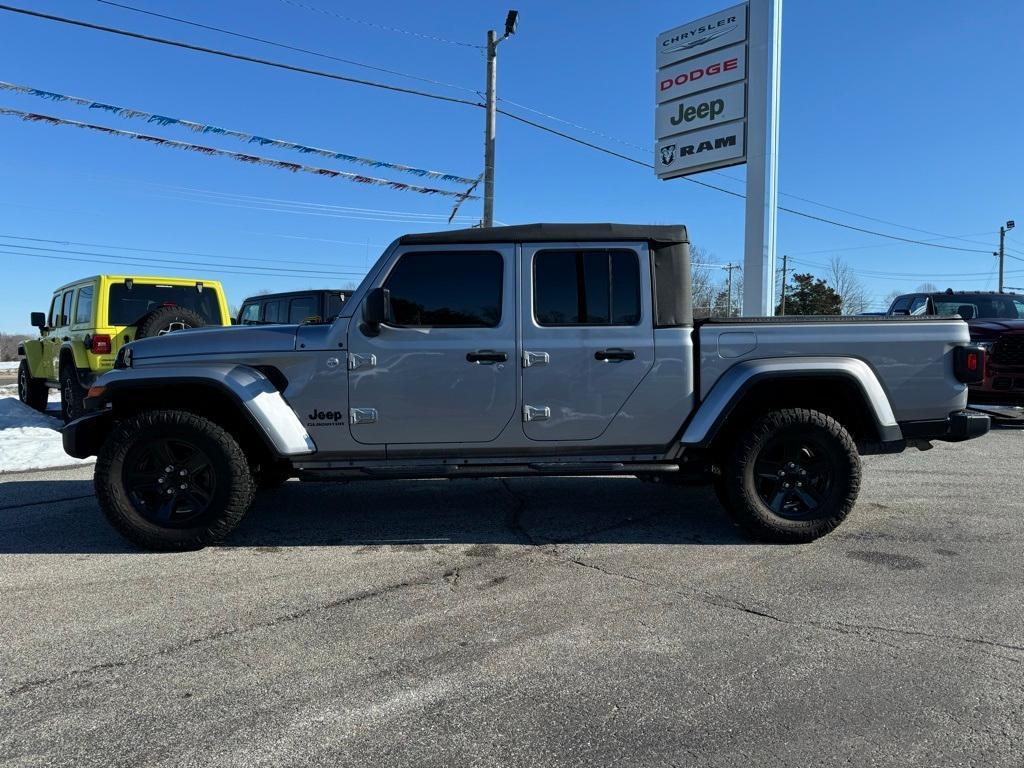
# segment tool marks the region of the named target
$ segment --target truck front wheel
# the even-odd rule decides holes
[[[94,478],[96,492],[102,510],[113,526],[128,539],[145,550],[170,551],[198,549],[222,540],[244,517],[253,499],[253,482],[244,452],[232,435],[210,420],[185,411],[161,410],[143,413],[120,422],[108,438],[98,456]]]
[[[48,389],[45,380],[32,378],[27,359],[22,359],[19,364],[18,371],[18,395],[22,403],[40,412],[45,412],[48,400]]]
[[[844,427],[828,415],[809,409],[786,409],[767,413],[742,434],[734,450],[724,464],[719,493],[733,519],[749,534],[761,540],[788,543],[810,542],[838,527],[853,508],[859,491],[861,472],[860,458],[853,439]]]

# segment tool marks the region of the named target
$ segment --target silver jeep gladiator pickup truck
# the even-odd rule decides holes
[[[752,318],[693,322],[688,241],[685,227],[605,224],[538,224],[406,235],[389,246],[336,318],[328,324],[203,328],[137,341],[121,349],[114,370],[100,377],[89,391],[86,415],[65,427],[64,449],[75,458],[96,455],[95,488],[101,509],[120,532],[141,547],[166,551],[202,547],[224,538],[244,516],[257,489],[288,479],[333,480],[543,475],[628,475],[678,484],[701,476],[713,483],[726,510],[749,535],[770,541],[807,542],[839,526],[855,504],[861,477],[860,455],[978,437],[989,430],[988,417],[966,411],[967,384],[984,374],[985,350],[972,344],[964,321],[937,317]]]

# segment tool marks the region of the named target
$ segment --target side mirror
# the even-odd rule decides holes
[[[366,329],[374,334],[378,333],[381,325],[392,321],[392,314],[389,289],[379,287],[370,290],[364,302],[363,309],[363,318]]]
[[[31,325],[40,330],[44,330],[47,324],[45,312],[31,312]]]

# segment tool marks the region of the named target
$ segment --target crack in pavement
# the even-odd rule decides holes
[[[922,631],[874,625],[865,625],[842,622],[830,623],[811,620],[794,620],[752,608],[734,599],[696,590],[681,591],[628,574],[609,570],[577,558],[561,558],[576,565],[593,570],[610,577],[624,579],[655,589],[713,606],[737,611],[790,626],[809,627],[841,634],[854,635],[876,643],[882,642],[870,636],[870,632],[881,632],[909,636],[918,636],[933,639],[995,647],[1015,651],[1024,651],[1024,646],[985,639],[954,635],[944,635]],[[997,658],[1020,664],[1020,660],[1001,655],[990,654]],[[881,643],[890,647],[900,647],[885,643]]]
[[[54,676],[29,681],[6,691],[7,695],[18,695],[40,687],[44,687],[88,674],[96,671],[121,668],[169,655],[209,642],[260,629],[271,628],[301,619],[318,612],[325,612],[340,607],[391,594],[410,587],[429,585],[435,579],[409,580],[371,590],[364,591],[322,604],[293,611],[262,621],[241,626],[231,627],[193,638],[181,643],[127,659],[100,663],[86,668],[70,670]]]

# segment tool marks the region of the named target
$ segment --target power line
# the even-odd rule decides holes
[[[315,12],[330,16],[349,22],[359,24],[386,31],[393,32],[424,39],[464,47],[483,49],[484,46],[467,42],[457,41],[431,34],[412,31],[348,16],[331,10],[327,10],[292,0],[279,0],[279,1],[308,11]]]
[[[260,58],[180,41],[172,40],[56,15],[0,4],[0,10],[7,11],[29,16],[160,44],[206,53],[223,57],[340,81],[347,82],[454,103],[458,103],[478,107],[484,106],[478,102],[353,77]]]
[[[265,262],[278,264],[282,263],[282,258],[262,258],[253,256],[221,255],[200,252],[159,249],[86,242],[0,234],[0,239],[34,242],[66,246],[80,246],[94,248],[129,251],[137,253],[149,253],[207,258],[229,261],[260,262]],[[12,244],[0,243],[0,247],[15,247],[33,249],[35,247],[19,244]],[[326,270],[292,270],[288,271],[308,272],[319,272],[327,274],[336,274],[332,271]],[[364,242],[356,245],[365,246]]]
[[[365,80],[207,47],[148,35],[41,12],[0,4],[0,9],[25,15],[166,45],[301,73],[444,101],[483,108],[483,103]],[[911,239],[859,227],[779,205],[779,210],[808,219],[859,232],[902,242],[953,251],[975,253],[990,253],[984,250],[960,248]],[[641,166],[654,169],[653,165],[578,138],[507,111],[497,110],[503,114],[523,123],[566,139]],[[742,199],[746,195],[685,176],[687,181]]]
[[[105,264],[107,259],[97,258],[78,258],[71,256],[60,256],[9,250],[0,250],[0,255],[10,255],[33,258],[94,264]],[[211,267],[203,270],[213,274],[223,274],[253,276],[266,278],[271,277],[275,279],[300,279],[308,282],[312,280],[312,276],[289,274],[273,274],[225,269],[221,267]],[[130,266],[148,268],[156,266],[163,268],[167,265],[138,260],[116,262],[117,266]],[[347,278],[339,275],[335,279],[347,279],[356,280],[361,279],[361,275]],[[172,262],[173,271],[184,271],[173,265],[185,263],[182,262]]]
[[[344,58],[321,52],[242,33],[173,16],[142,9],[108,0],[95,0],[103,4],[175,22],[248,40],[275,47],[318,57],[370,70],[407,78],[418,81],[477,94],[475,89],[420,76]]]
[[[46,253],[70,254],[82,256],[94,256],[106,259],[128,259],[143,260],[160,265],[168,264],[193,267],[216,268],[235,268],[232,264],[219,264],[211,262],[193,261],[185,261],[152,257],[127,256],[116,254],[70,249],[50,248],[18,244],[14,245],[0,244],[0,248],[15,248]],[[279,272],[291,276],[298,276],[309,275],[319,277],[346,277],[361,276],[362,272],[318,270],[309,270],[285,267],[248,267],[258,272],[251,272],[247,274],[257,274],[269,277],[277,276]]]

